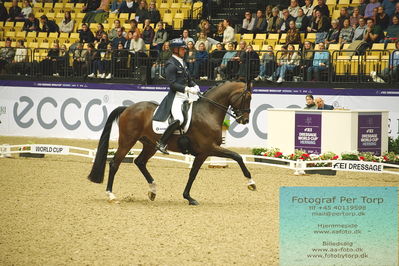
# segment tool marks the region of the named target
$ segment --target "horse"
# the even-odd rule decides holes
[[[191,123],[186,135],[189,140],[191,153],[195,156],[183,194],[183,198],[188,200],[189,205],[199,205],[198,201],[190,196],[190,190],[200,168],[208,156],[213,156],[233,159],[238,163],[244,175],[247,179],[247,186],[249,190],[256,191],[256,186],[249,171],[245,165],[242,158],[238,153],[221,147],[222,139],[222,125],[227,112],[234,117],[237,123],[244,124],[249,123],[250,105],[252,94],[250,85],[242,82],[232,82],[228,81],[210,89],[204,94],[198,93],[199,99],[193,102],[192,118]],[[149,185],[148,198],[153,201],[156,196],[156,183],[146,167],[148,160],[157,152],[155,145],[160,136],[152,130],[152,119],[154,112],[158,105],[152,102],[138,102],[128,107],[124,106],[118,107],[111,112],[107,120],[98,144],[96,156],[88,179],[95,183],[103,183],[104,173],[108,150],[109,140],[113,122],[118,119],[119,127],[119,135],[117,151],[109,164],[109,174],[106,192],[110,201],[117,201],[115,195],[112,191],[114,178],[122,160],[138,140],[143,144],[142,150],[134,162],[146,179]],[[179,135],[173,135],[168,142],[168,149],[172,151],[181,152],[178,142]],[[234,113],[229,112],[230,105]]]

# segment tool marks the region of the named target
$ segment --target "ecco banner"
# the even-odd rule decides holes
[[[20,81],[6,82],[0,80],[0,84],[8,84],[0,87],[0,135],[17,136],[52,137],[88,139],[99,139],[102,130],[108,116],[113,109],[122,105],[128,105],[142,101],[152,101],[159,102],[166,96],[168,88],[164,86],[145,86],[125,84],[55,83],[45,83],[25,82],[28,86],[21,86]],[[367,90],[301,89],[275,89],[255,88],[251,104],[250,123],[246,125],[241,125],[232,120],[226,139],[226,145],[236,147],[263,147],[267,145],[267,117],[266,113],[268,108],[302,108],[305,104],[305,95],[309,93],[323,97],[326,103],[350,109],[364,109],[364,103],[367,102],[367,107],[376,110],[389,110],[390,124],[389,134],[396,138],[398,134],[399,112],[397,105],[399,98],[399,94],[384,94],[375,90]],[[118,129],[115,125],[112,131],[111,138],[116,139],[118,135]],[[338,131],[340,125],[336,125]]]

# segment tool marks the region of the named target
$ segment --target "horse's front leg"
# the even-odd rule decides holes
[[[206,155],[200,154],[196,156],[193,162],[191,170],[189,174],[189,178],[183,193],[183,197],[189,201],[189,205],[199,205],[199,204],[195,199],[191,198],[190,193],[191,188],[194,181],[201,166],[208,156]]]
[[[215,146],[213,151],[211,152],[210,156],[214,156],[219,157],[232,159],[238,163],[244,175],[248,180],[247,186],[249,190],[255,191],[256,189],[256,185],[254,181],[251,177],[251,174],[247,168],[243,161],[242,156],[235,152],[221,147],[219,146]]]

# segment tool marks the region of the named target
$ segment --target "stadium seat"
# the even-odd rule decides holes
[[[120,13],[119,16],[120,22],[121,20],[121,24],[128,22],[129,20],[130,13]]]
[[[307,33],[305,40],[306,41],[308,41],[314,43],[316,39],[316,33]]]
[[[341,44],[337,43],[338,44],[329,44],[328,49],[330,51],[335,51],[340,50],[340,48]]]
[[[14,28],[16,31],[22,31],[22,30],[24,23],[25,22],[16,22]]]
[[[262,45],[265,41],[267,37],[267,34],[265,33],[258,33],[253,40],[253,43],[257,45]]]
[[[163,22],[167,23],[168,25],[173,26],[173,14],[171,13],[165,13],[163,17]]]
[[[84,3],[76,3],[75,6],[75,10],[79,12],[83,9]],[[84,14],[83,12],[82,14]]]
[[[74,4],[72,3],[65,3],[64,7],[64,11],[72,11],[74,8]]]
[[[279,39],[279,44],[285,44],[286,42],[286,38],[287,34],[286,33],[282,33]]]
[[[272,45],[273,46],[278,42],[279,38],[279,34],[277,33],[272,33],[270,34],[269,34],[267,39],[266,42],[268,45]]]
[[[364,59],[363,64],[365,64],[364,69],[365,67],[365,74],[368,75],[371,71],[375,71],[378,73],[380,73],[381,69],[380,64],[380,56],[375,56],[371,55],[373,56],[366,56],[365,61]]]
[[[16,35],[16,32],[14,31],[6,31],[4,36],[6,40],[8,38],[12,39],[15,39]]]
[[[396,51],[395,44],[396,43],[388,43],[386,49],[387,50],[392,53],[395,49]]]
[[[26,36],[26,32],[24,31],[16,31],[16,36],[15,36],[17,40],[24,40]]]

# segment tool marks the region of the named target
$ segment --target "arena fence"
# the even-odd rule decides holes
[[[308,161],[298,160],[295,161],[286,159],[251,155],[241,155],[245,164],[250,164],[283,168],[293,170],[295,175],[302,175],[308,173],[316,173],[332,175],[337,171],[345,171],[393,174],[399,175],[399,165],[395,164],[391,164],[374,162],[355,161],[333,160]],[[0,158],[5,158],[12,157],[13,154],[35,154],[64,155],[84,157],[94,159],[97,150],[70,146],[46,144],[35,144],[13,145],[4,144],[0,146]],[[154,156],[153,159],[163,160],[186,164],[190,169],[194,158],[193,156],[174,152],[170,152],[170,156]],[[228,160],[211,158],[204,163],[209,164],[216,164],[235,163],[234,161]],[[132,149],[125,158],[136,158],[142,149]],[[116,149],[109,149],[108,156],[109,159],[113,158]]]
[[[221,66],[223,53],[214,50],[202,58],[186,63],[193,78],[197,80],[209,80],[213,81],[237,79],[244,80],[259,80],[258,75],[265,79],[277,71],[287,54],[296,52],[299,56],[285,72],[284,82],[311,82],[316,81],[326,83],[362,83],[377,82],[394,84],[399,82],[399,66],[390,71],[390,66],[397,64],[393,59],[398,57],[399,50],[366,50],[361,52],[354,50],[301,50],[287,51],[277,47],[274,51],[264,50],[255,50],[251,53],[243,53],[243,51],[237,51],[236,58],[228,61],[226,65]],[[133,80],[137,82],[146,83],[164,79],[163,73],[165,60],[158,50],[134,53],[126,49],[114,50],[103,50],[97,49],[89,53],[93,56],[87,56],[88,50],[71,47],[67,50],[56,50],[49,48],[18,48],[26,50],[26,56],[17,63],[3,61],[0,65],[0,72],[7,75],[21,75],[37,77],[46,76],[64,77],[103,78],[109,77]],[[328,61],[325,68],[317,68],[313,59],[313,55],[320,52],[328,54]],[[267,60],[267,55],[271,55],[272,59]]]

